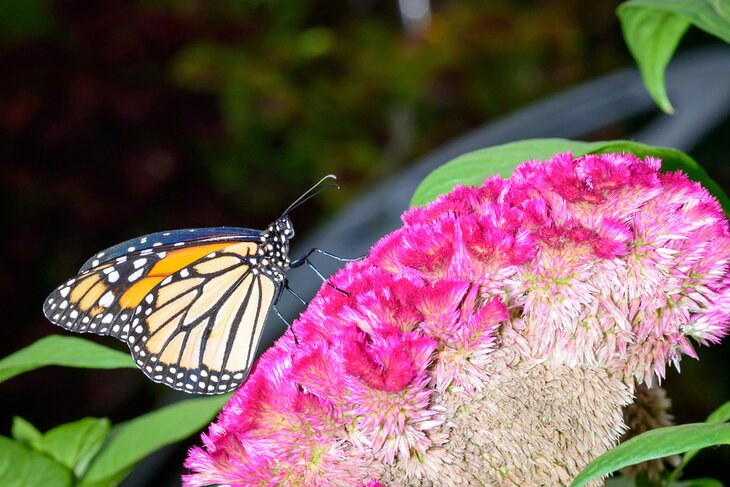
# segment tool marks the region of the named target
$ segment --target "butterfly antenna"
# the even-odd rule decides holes
[[[321,179],[304,193],[296,200],[283,212],[282,217],[286,216],[294,209],[309,200],[315,197],[325,190],[332,188],[339,189],[340,187],[335,183],[329,184],[315,191],[323,182],[329,179],[337,179],[334,174],[328,174]]]

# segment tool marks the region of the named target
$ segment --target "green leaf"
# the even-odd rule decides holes
[[[571,487],[579,487],[594,479],[598,478],[627,466],[688,451],[721,444],[730,444],[730,424],[714,424],[697,423],[654,429],[637,436],[621,444],[588,464],[572,483]]]
[[[657,105],[666,113],[675,113],[666,91],[665,76],[666,68],[674,53],[680,41],[690,24],[687,20],[680,16],[667,12],[650,8],[635,7],[629,2],[620,6],[617,12],[621,22],[624,38],[631,53],[638,65],[644,84]]]
[[[699,479],[694,479],[681,482],[673,483],[669,484],[669,487],[724,487],[724,484],[720,481],[716,479],[708,478],[701,478]]]
[[[661,171],[665,172],[681,170],[692,180],[698,182],[714,196],[718,199],[726,214],[730,214],[730,199],[724,191],[692,157],[676,149],[664,147],[657,147],[631,141],[618,140],[614,141],[596,142],[590,144],[590,149],[585,153],[598,154],[616,152],[628,152],[642,158],[650,156],[662,159]],[[574,155],[584,155],[575,152]]]
[[[558,153],[571,151],[575,157],[587,154],[599,154],[611,152],[628,152],[640,157],[652,156],[662,159],[662,171],[682,170],[693,180],[699,182],[720,201],[726,213],[730,213],[730,200],[720,186],[712,180],[702,167],[687,154],[672,148],[655,147],[635,142],[622,140],[610,141],[586,142],[563,139],[529,139],[488,148],[465,154],[441,166],[428,175],[417,188],[411,201],[412,206],[423,205],[435,199],[438,195],[448,193],[456,184],[471,185],[479,185],[487,178],[497,174],[507,178],[520,163],[531,160],[545,160]]]
[[[730,420],[730,400],[722,405],[710,414],[705,422],[715,424],[727,422]]]
[[[565,139],[529,139],[486,148],[465,154],[439,167],[432,172],[422,181],[412,197],[411,206],[417,206],[425,204],[435,199],[438,195],[447,193],[457,185],[479,185],[488,177],[499,174],[503,177],[509,177],[514,170],[520,163],[534,159],[541,160],[547,159],[558,153],[572,150],[574,154],[581,153],[591,145],[585,142],[573,141]]]
[[[58,426],[50,430],[33,443],[34,450],[48,454],[59,463],[72,470],[77,477],[81,477],[85,472],[91,461],[100,449],[110,429],[110,421],[105,418],[86,418]]]
[[[666,93],[664,78],[665,69],[679,42],[689,26],[693,25],[725,41],[730,43],[730,0],[630,0],[621,4],[617,10],[625,40],[640,69],[644,83],[653,98],[662,110],[671,114],[673,110]]]
[[[708,417],[705,422],[709,424],[719,424],[727,422],[730,418],[730,401],[728,401],[711,413]],[[701,450],[696,449],[686,452],[681,462],[670,475],[668,479],[670,481],[678,479],[686,466]]]
[[[199,431],[210,422],[232,394],[182,401],[115,426],[112,430],[105,445],[93,461],[89,469],[81,479],[80,486],[87,487],[101,485],[108,485],[110,479],[119,478],[122,473],[130,471],[133,466],[148,455],[163,447],[181,440]]]
[[[32,486],[55,487],[71,487],[73,478],[71,472],[61,465],[42,454],[30,450],[21,444],[0,435],[0,484],[4,487],[27,487]]]
[[[30,370],[51,365],[58,365],[71,367],[108,369],[113,368],[136,368],[131,357],[127,354],[95,343],[81,338],[52,335],[37,341],[29,346],[14,353],[0,360],[0,382]]]
[[[33,426],[30,422],[19,416],[14,416],[13,419],[11,430],[12,437],[17,441],[27,446],[31,446],[36,441],[42,437],[42,433]]]

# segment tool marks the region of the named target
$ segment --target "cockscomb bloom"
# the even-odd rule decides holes
[[[292,327],[258,362],[250,376],[203,436],[203,446],[190,450],[184,484],[341,486],[472,485],[567,485],[588,462],[616,444],[626,429],[622,408],[631,404],[636,385],[650,386],[664,378],[667,365],[678,366],[683,353],[696,358],[694,344],[716,343],[727,333],[730,309],[730,232],[720,205],[706,190],[680,173],[660,173],[660,160],[621,154],[593,155],[575,158],[568,152],[544,162],[522,163],[508,180],[492,177],[476,188],[458,187],[425,207],[413,208],[403,215],[403,227],[380,240],[366,258],[348,265],[325,285]]]

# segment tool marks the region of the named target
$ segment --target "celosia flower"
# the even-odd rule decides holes
[[[288,333],[263,355],[247,380],[203,437],[203,447],[193,447],[185,464],[193,472],[183,478],[186,486],[223,485],[552,485],[569,483],[585,464],[614,445],[626,428],[621,409],[631,402],[635,386],[663,379],[667,364],[678,366],[683,353],[696,357],[692,343],[716,343],[727,333],[730,310],[730,232],[719,204],[700,186],[679,173],[661,174],[659,160],[619,154],[579,157],[563,153],[546,162],[522,163],[510,179],[490,178],[479,188],[458,187],[425,207],[406,211],[403,227],[382,239],[365,259],[350,264],[323,287]]]

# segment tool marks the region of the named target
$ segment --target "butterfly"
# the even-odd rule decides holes
[[[232,227],[198,228],[154,233],[126,241],[95,254],[81,268],[78,275],[59,286],[46,299],[43,310],[49,321],[70,331],[112,336],[127,343],[136,365],[152,380],[189,393],[218,394],[234,390],[243,382],[252,364],[269,310],[276,305],[285,288],[301,300],[288,286],[285,274],[290,269],[306,263],[325,280],[309,260],[311,253],[317,252],[345,261],[318,248],[293,261],[289,259],[289,241],[295,234],[288,213],[325,189],[338,186],[333,183],[314,192],[326,179],[336,179],[335,175],[327,175],[303,194],[276,220],[264,230]]]

